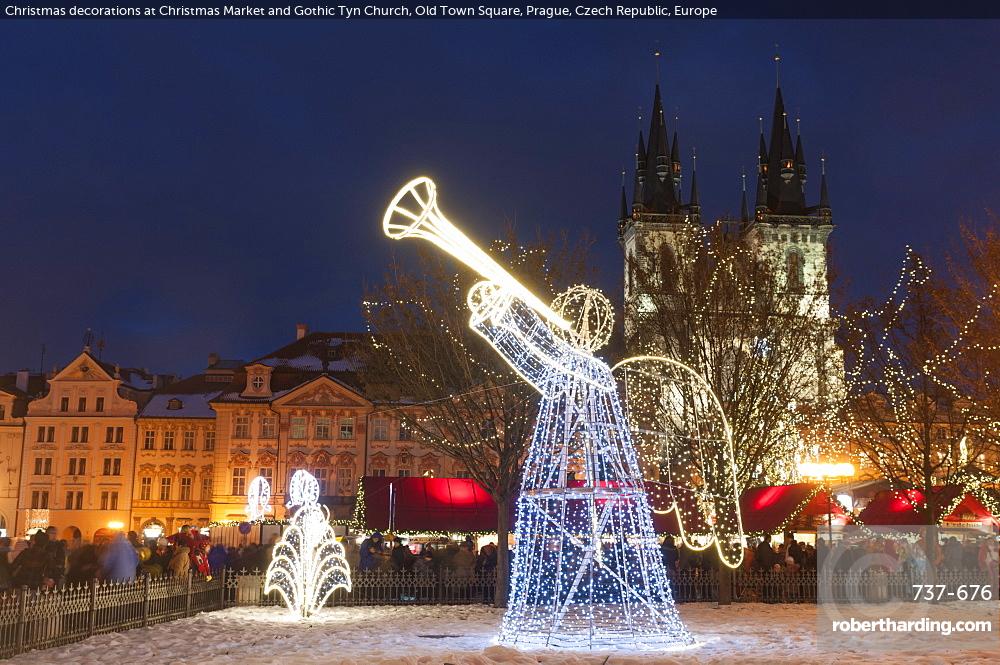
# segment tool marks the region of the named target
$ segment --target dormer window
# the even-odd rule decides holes
[[[167,410],[178,410],[182,409],[183,405],[182,400],[175,398],[173,398],[167,401]]]
[[[254,398],[267,397],[271,395],[270,381],[272,368],[258,362],[247,367],[246,372],[246,382],[243,394]]]
[[[263,387],[265,382],[263,377],[258,375],[253,378],[251,382],[252,385],[255,390],[259,390]]]

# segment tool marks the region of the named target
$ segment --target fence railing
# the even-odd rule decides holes
[[[496,577],[494,573],[458,574],[448,570],[437,573],[412,573],[400,571],[377,571],[355,572],[352,576],[352,590],[337,589],[327,602],[327,606],[466,604],[493,604],[495,597]],[[276,592],[264,594],[265,575],[259,570],[249,571],[242,570],[237,572],[231,571],[226,579],[226,605],[279,605],[283,602]]]
[[[52,589],[16,589],[0,594],[0,659],[35,649],[42,649],[76,642],[98,634],[121,631],[168,621],[202,612],[221,609],[224,605],[223,593],[226,588],[224,574],[209,578],[189,574],[185,576],[152,578],[147,576],[134,581],[112,582],[98,581]]]
[[[125,582],[94,582],[49,590],[17,589],[0,594],[0,659],[24,652],[72,643],[94,635],[147,626],[231,606],[266,606],[283,604],[277,593],[264,594],[265,574],[261,571],[227,570],[210,577],[188,576],[149,578]],[[860,573],[838,572],[818,574],[814,571],[780,572],[739,570],[722,573],[732,575],[732,602],[793,603],[817,603],[818,588],[820,600],[848,600],[875,603],[914,600],[914,584],[926,583],[905,572],[865,571]],[[415,573],[383,571],[355,572],[351,591],[339,589],[329,599],[327,606],[466,604],[493,604],[496,580],[494,573],[460,574],[445,569],[438,573]],[[719,571],[687,571],[673,575],[670,582],[675,601],[681,603],[718,601],[719,594]],[[989,584],[989,576],[983,572],[939,572],[933,581],[949,589],[968,584]]]

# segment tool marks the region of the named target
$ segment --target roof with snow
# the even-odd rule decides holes
[[[220,384],[214,382],[206,381],[206,375],[197,375],[172,384],[154,394],[140,413],[140,417],[149,418],[215,418],[215,413],[210,406],[210,401],[221,393]]]

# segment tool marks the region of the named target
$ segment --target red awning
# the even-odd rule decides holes
[[[858,521],[867,525],[880,526],[918,525],[924,522],[917,505],[925,498],[923,492],[916,489],[886,491],[878,494],[858,516]],[[952,484],[934,488],[936,508],[935,522],[939,524],[951,522],[964,522],[989,520],[994,518],[984,504],[971,493],[967,493],[959,500],[964,491],[961,486]],[[953,504],[958,499],[956,507],[947,515],[942,515],[945,508]]]
[[[393,508],[393,530],[406,532],[439,531],[457,532],[497,531],[497,507],[488,492],[472,479],[415,477],[367,477],[361,479],[364,495],[364,518],[366,528],[387,531],[390,527],[390,504]]]
[[[741,494],[740,503],[744,532],[749,533],[774,533],[795,518],[827,515],[830,511],[835,516],[844,516],[845,512],[838,502],[829,500],[827,491],[810,482],[790,485],[760,487],[746,490]],[[679,531],[675,513],[659,514],[654,512],[653,521],[657,532],[678,535]],[[708,527],[702,520],[695,518],[692,524],[685,522],[685,529],[691,533],[707,533]],[[697,515],[697,508],[693,505],[682,506],[686,514]],[[680,497],[689,496],[679,492]]]

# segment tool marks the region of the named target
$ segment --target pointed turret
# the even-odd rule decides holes
[[[678,198],[680,198],[680,191],[682,167],[680,160],[680,149],[677,131],[676,130],[676,117],[675,119],[675,130],[673,134],[671,152],[671,175],[674,186],[678,193]]]
[[[692,160],[691,183],[691,191],[689,205],[689,209],[693,215],[700,215],[700,207],[697,180],[696,160],[697,160],[696,152],[694,148],[692,148]]]
[[[804,189],[806,182],[807,172],[800,128],[800,119],[796,117],[796,127],[797,133],[795,149],[794,153],[797,173],[801,185]]]
[[[630,218],[630,214],[628,208],[627,200],[624,181],[625,177],[625,171],[622,171],[622,179],[620,203],[619,221],[624,222]]]
[[[662,214],[679,214],[679,203],[672,180],[669,176],[670,170],[670,155],[668,146],[667,129],[664,117],[662,99],[658,83],[654,90],[653,113],[650,123],[650,132],[645,153],[645,175],[641,199],[643,211]]]
[[[635,156],[635,177],[633,199],[633,209],[641,209],[645,195],[646,166],[647,158],[643,135],[640,128],[638,136],[638,141]]]
[[[745,225],[749,222],[749,216],[746,189],[746,175],[745,171],[741,175],[741,206],[740,219],[741,223]]]
[[[821,156],[821,170],[820,193],[820,198],[818,207],[821,212],[825,212],[829,216],[830,210],[825,164],[825,156]]]

